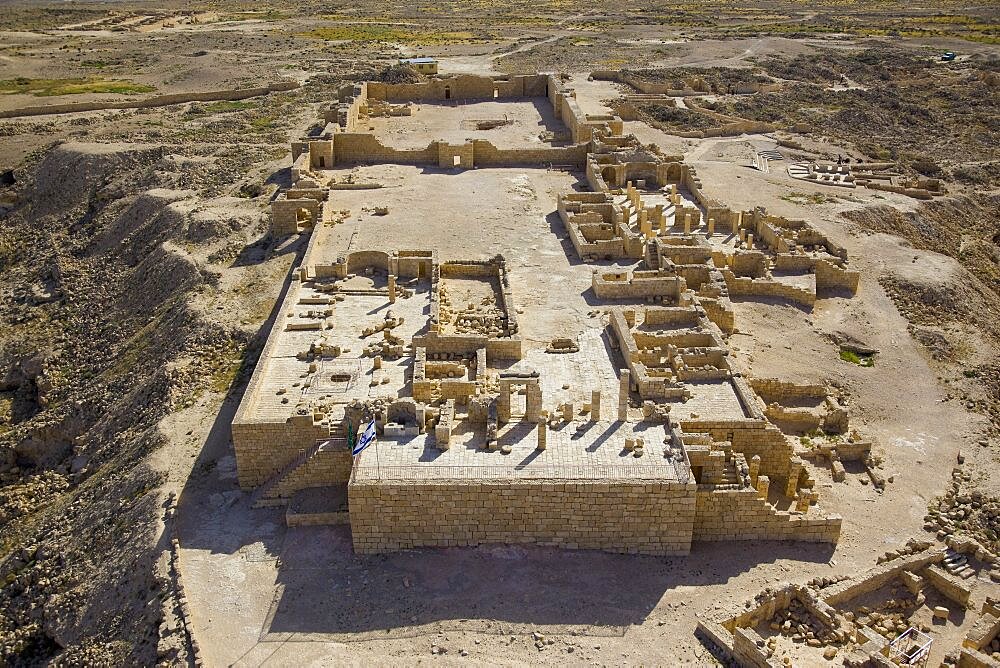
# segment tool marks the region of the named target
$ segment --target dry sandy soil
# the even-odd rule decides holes
[[[436,54],[443,72],[493,73],[558,69],[570,75],[584,111],[604,114],[623,88],[587,77],[590,71],[639,64],[643,67],[752,67],[764,57],[787,59],[831,49],[857,55],[885,36],[861,30],[921,19],[915,10],[847,15],[846,34],[825,29],[843,10],[819,4],[810,12],[777,4],[769,12],[705,10],[601,11],[545,7],[463,8],[450,19],[416,10],[382,19],[376,35],[351,33],[374,19],[346,8],[309,8],[294,16],[277,8],[244,15],[224,6],[206,7],[197,22],[127,7],[96,5],[67,9],[4,5],[9,28],[0,21],[0,112],[27,106],[84,101],[112,103],[150,95],[237,88],[289,79],[303,85],[292,91],[230,103],[184,103],[143,110],[112,110],[0,119],[0,257],[4,330],[0,337],[0,447],[0,497],[8,510],[0,519],[0,661],[13,664],[149,665],[158,658],[157,636],[179,573],[187,601],[187,627],[175,627],[168,662],[193,663],[192,636],[206,665],[394,665],[415,663],[660,665],[717,663],[693,635],[697,618],[776,583],[859,572],[911,536],[922,536],[927,504],[945,489],[960,451],[974,486],[991,496],[1000,492],[999,387],[965,371],[1000,367],[997,332],[938,305],[939,319],[919,325],[944,337],[955,354],[943,357],[916,338],[892,284],[971,299],[995,322],[1000,226],[995,212],[953,252],[843,214],[883,204],[919,218],[927,206],[903,195],[802,184],[777,167],[764,174],[748,167],[753,153],[790,139],[802,146],[788,154],[817,158],[862,152],[836,132],[779,133],[689,140],[632,120],[625,130],[696,166],[707,194],[733,208],[766,207],[770,213],[807,220],[846,249],[862,280],[856,297],[822,299],[811,313],[784,303],[738,302],[731,349],[758,376],[837,385],[851,397],[851,426],[874,441],[892,482],[881,492],[851,471],[845,484],[834,484],[827,468],[810,466],[826,507],[845,518],[839,545],[704,543],[681,559],[499,546],[356,557],[347,527],[285,528],[283,509],[254,509],[236,482],[229,425],[304,241],[266,238],[268,199],[288,180],[288,142],[305,135],[342,82],[376,76],[399,55]],[[555,283],[587,289],[589,269],[575,264],[554,211],[555,193],[573,186],[580,175],[539,170],[480,170],[435,201],[422,203],[421,235],[438,238],[449,255],[466,256],[473,249],[541,259],[517,282],[516,301],[550,308],[554,321],[568,328],[588,314],[553,299]],[[423,106],[413,118],[374,119],[375,133],[397,146],[424,146],[433,139],[461,140],[474,133],[508,145],[529,145],[558,124],[535,104],[472,108]],[[887,46],[928,55],[949,47],[987,71],[996,69],[998,48],[973,37],[996,26],[996,13],[953,7],[947,11],[970,20]],[[490,213],[490,229],[463,235],[435,223],[434,206],[457,206],[467,189],[490,203],[516,194],[517,208]],[[377,177],[395,185],[367,203],[367,193],[344,196],[354,218],[370,203],[403,212],[425,182],[451,177],[379,166]],[[155,91],[40,95],[9,84],[20,77],[39,87],[126,81]],[[845,335],[880,350],[874,368],[842,361],[835,338]],[[996,182],[948,180],[949,198],[995,195]],[[369,233],[406,236],[407,218],[391,215]],[[469,131],[469,121],[506,114],[513,123],[493,131]],[[940,163],[949,176],[966,166],[958,148]],[[163,566],[173,536],[179,543],[175,572]],[[457,34],[443,40],[426,38],[444,24]],[[177,494],[177,515],[163,517],[169,493]],[[988,250],[970,260],[972,236]],[[997,157],[975,157],[977,169]]]

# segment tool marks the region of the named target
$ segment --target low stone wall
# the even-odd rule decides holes
[[[353,542],[357,553],[376,553],[423,546],[437,547],[497,543],[533,543],[575,549],[590,549],[662,555],[683,555],[689,553],[695,509],[695,484],[647,481],[529,480],[353,481],[348,486]]]
[[[25,107],[0,112],[0,118],[7,118],[42,115],[74,113],[105,110],[122,109],[148,108],[193,102],[228,101],[238,100],[265,95],[273,92],[294,90],[300,86],[297,82],[278,82],[265,87],[167,94],[137,100],[96,102],[79,102],[50,105]]]
[[[736,277],[730,270],[723,270],[723,274],[731,297],[748,296],[776,298],[783,299],[811,307],[815,304],[816,298],[815,293],[808,290],[771,280]]]
[[[595,270],[592,275],[592,288],[595,295],[603,299],[638,299],[650,297],[663,297],[673,303],[677,301],[679,296],[686,288],[685,280],[669,271],[640,271],[602,272]]]
[[[937,566],[933,564],[926,568],[923,574],[927,579],[929,583],[939,591],[946,597],[962,606],[966,606],[971,596],[971,591],[964,581],[946,572]]]
[[[853,294],[856,293],[859,285],[860,275],[858,271],[850,271],[837,266],[825,260],[819,260],[815,265],[816,285],[817,290],[835,290],[840,289],[845,290]]]
[[[319,145],[331,145],[330,164],[395,164],[434,165],[441,168],[460,167],[464,169],[475,167],[531,166],[544,167],[554,165],[584,167],[588,150],[588,143],[578,143],[571,146],[547,146],[540,148],[499,149],[487,140],[477,139],[467,143],[454,145],[434,140],[427,147],[418,149],[398,149],[384,145],[375,135],[364,133],[341,133],[328,140],[310,143],[310,151],[318,155],[322,152]],[[456,165],[453,161],[454,157],[460,158]],[[317,162],[313,167],[321,167]]]

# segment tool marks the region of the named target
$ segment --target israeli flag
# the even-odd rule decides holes
[[[361,435],[355,445],[352,451],[352,455],[355,456],[361,453],[366,448],[374,442],[376,438],[376,431],[374,419],[372,420]]]

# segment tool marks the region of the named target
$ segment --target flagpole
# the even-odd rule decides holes
[[[377,433],[377,428],[374,439],[376,450],[376,466],[378,473],[378,479],[381,480],[380,459],[379,455]],[[374,425],[374,418],[373,423]]]

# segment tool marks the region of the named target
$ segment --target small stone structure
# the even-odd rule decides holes
[[[885,555],[876,566],[853,577],[817,578],[806,585],[784,584],[767,590],[741,606],[729,606],[712,617],[699,620],[696,633],[720,660],[763,668],[789,665],[781,660],[782,640],[815,650],[817,663],[837,657],[845,666],[898,666],[888,658],[894,640],[907,634],[908,629],[928,631],[931,617],[935,623],[946,623],[954,607],[961,617],[973,613],[967,609],[973,588],[987,588],[988,592],[977,619],[958,648],[950,648],[960,667],[976,668],[997,665],[995,642],[1000,623],[995,597],[1000,588],[975,577],[979,572],[1000,569],[1000,559],[975,541],[951,537],[945,546],[911,539],[906,545]]]

